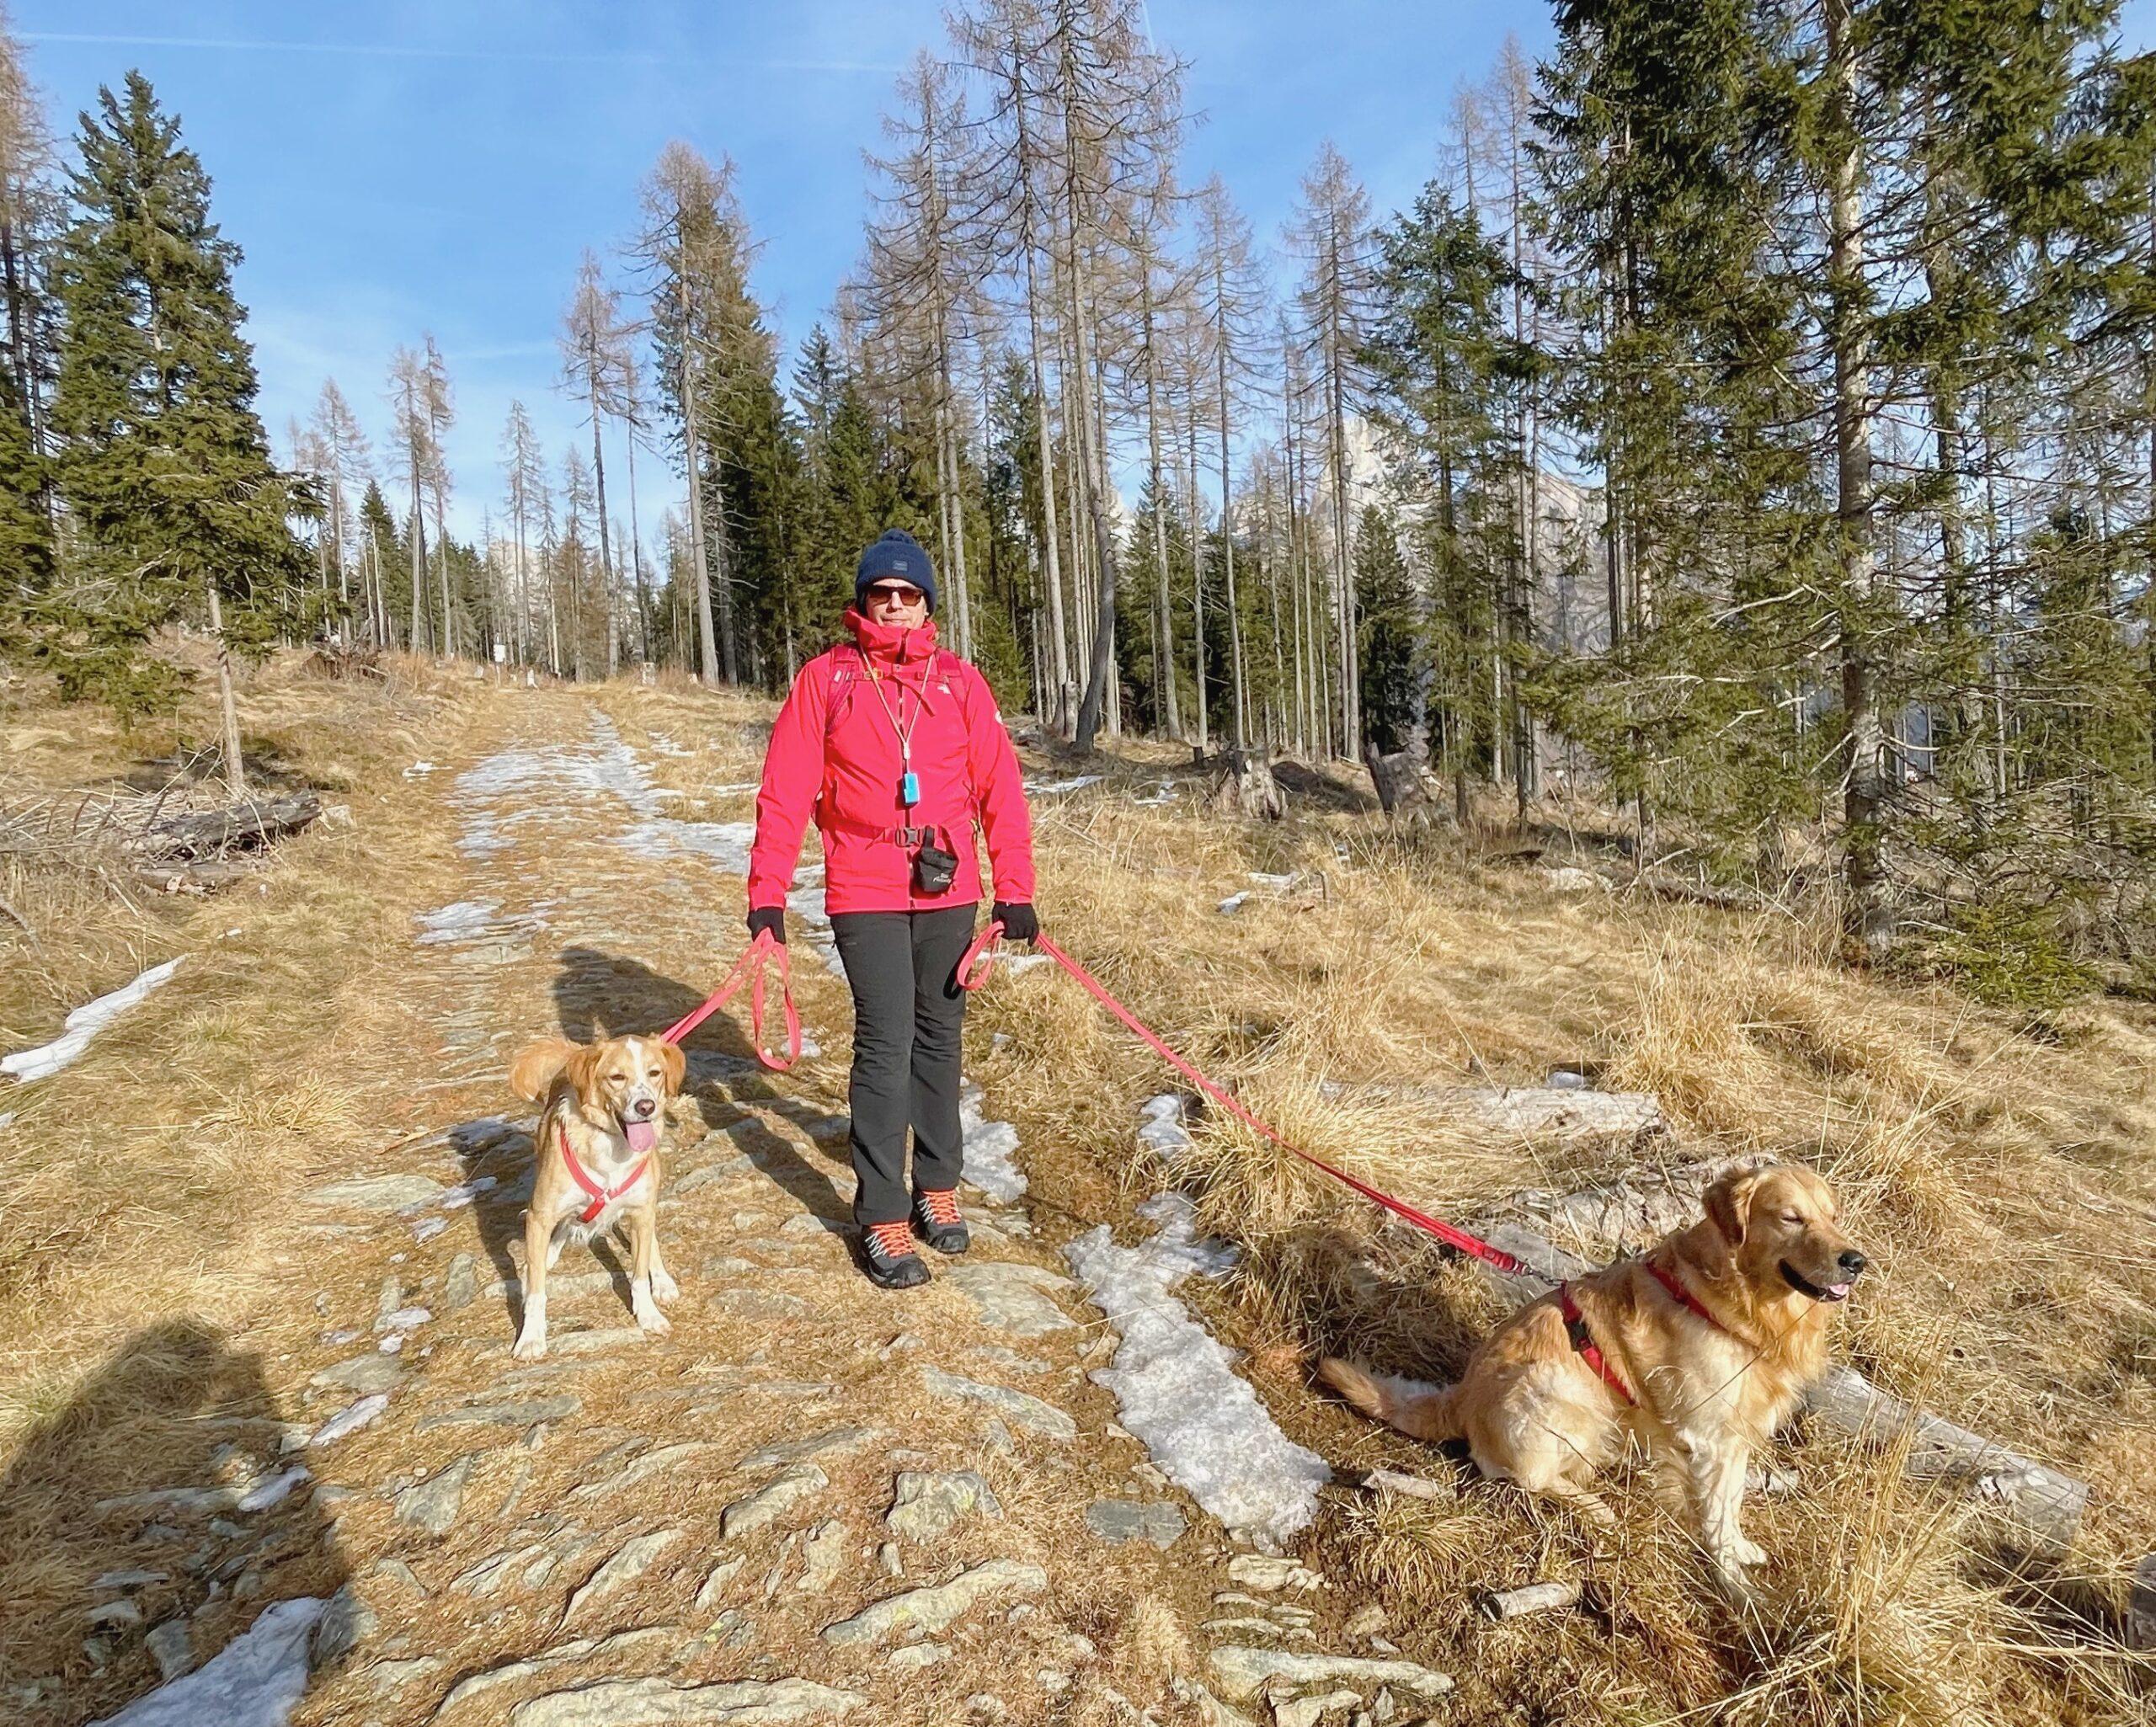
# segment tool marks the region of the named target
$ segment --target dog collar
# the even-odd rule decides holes
[[[1726,1330],[1721,1321],[1689,1292],[1674,1273],[1657,1264],[1650,1262],[1646,1268],[1669,1295],[1694,1314],[1718,1330]]]
[[[1559,1308],[1572,1348],[1626,1405],[1636,1406],[1637,1400],[1622,1378],[1613,1368],[1593,1341],[1582,1314],[1572,1296],[1569,1282],[1557,1289]]]
[[[624,1179],[610,1188],[595,1181],[576,1157],[567,1135],[565,1125],[558,1122],[558,1133],[561,1151],[568,1172],[579,1188],[590,1197],[590,1202],[579,1215],[579,1222],[587,1225],[597,1220],[608,1205],[633,1187],[641,1180],[650,1161],[648,1155],[639,1161]]]

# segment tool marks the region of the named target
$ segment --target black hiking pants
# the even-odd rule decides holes
[[[912,1186],[934,1190],[953,1188],[961,1177],[963,1148],[960,1121],[961,1040],[965,995],[956,983],[957,965],[974,937],[977,907],[969,904],[925,911],[841,913],[831,917],[833,935],[852,994],[855,1013],[854,1051],[850,1084],[851,1151],[858,1183],[853,1215],[862,1226],[905,1219],[911,1206],[905,1166],[908,1129],[913,1133]]]

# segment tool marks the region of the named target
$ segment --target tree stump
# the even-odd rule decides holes
[[[1286,799],[1273,774],[1268,754],[1262,751],[1228,750],[1219,758],[1210,797],[1214,809],[1264,820],[1279,820],[1286,815]]]
[[[1382,755],[1373,744],[1365,748],[1365,762],[1382,810],[1388,818],[1405,822],[1435,819],[1439,811],[1432,799],[1417,751],[1406,750]]]

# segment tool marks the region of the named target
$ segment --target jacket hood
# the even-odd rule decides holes
[[[932,616],[915,629],[905,630],[874,621],[851,605],[846,609],[842,618],[859,648],[872,659],[887,664],[914,664],[928,658],[937,648],[937,626]]]

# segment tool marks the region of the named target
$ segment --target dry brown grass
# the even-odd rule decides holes
[[[1671,1161],[1759,1152],[1813,1161],[1838,1184],[1854,1231],[1878,1263],[1840,1340],[1843,1351],[1890,1387],[2092,1480],[2096,1500],[2066,1575],[2040,1589],[1992,1565],[1990,1530],[1960,1500],[1901,1482],[1892,1463],[1818,1440],[1798,1449],[1804,1490],[1751,1513],[1778,1566],[1761,1619],[1740,1628],[1712,1602],[1678,1532],[1636,1495],[1615,1553],[1499,1488],[1471,1488],[1460,1506],[1353,1505],[1319,1543],[1474,1671],[1490,1706],[1540,1704],[1545,1719],[1818,1723],[2130,1719],[2149,1676],[2077,1612],[2121,1596],[2126,1568],[2156,1544],[2156,1474],[2143,1442],[2156,1404],[2151,1072],[2156,1030],[2141,1009],[2096,1003],[2031,1027],[1940,990],[1893,988],[1836,967],[1832,931],[1816,919],[1730,914],[1601,893],[1564,894],[1452,839],[1395,840],[1364,817],[1318,815],[1266,830],[1083,792],[1041,821],[1044,914],[1050,930],[1171,1042],[1296,1141],[1449,1218],[1474,1218],[1523,1187],[1572,1189],[1637,1168],[1636,1149],[1492,1142],[1422,1121],[1411,1104],[1321,1099],[1319,1078],[1536,1083],[1555,1065],[1585,1065],[1605,1088],[1654,1091],[1678,1130]],[[995,1023],[1014,1041],[985,1066],[1001,1107],[1022,1110],[1037,1180],[1083,1217],[1175,1178],[1197,1192],[1205,1223],[1246,1249],[1230,1327],[1283,1423],[1331,1454],[1426,1469],[1435,1461],[1321,1405],[1293,1366],[1330,1349],[1444,1378],[1497,1315],[1480,1280],[1374,1227],[1374,1210],[1215,1110],[1171,1175],[1128,1157],[1135,1104],[1175,1079],[1065,984],[1036,973],[998,986]],[[1474,1622],[1475,1595],[1586,1564],[1610,1586],[1609,1613],[1499,1628]],[[1222,917],[1214,906],[1256,871],[1297,869],[1311,886]]]
[[[2090,1479],[2098,1490],[2080,1552],[2041,1588],[1990,1566],[1988,1530],[1963,1501],[1901,1483],[1891,1463],[1817,1439],[1794,1449],[1803,1490],[1749,1513],[1779,1564],[1759,1621],[1740,1626],[1711,1601],[1682,1538],[1632,1492],[1624,1527],[1602,1538],[1495,1485],[1469,1484],[1458,1505],[1345,1500],[1308,1543],[1342,1588],[1387,1606],[1397,1641],[1460,1676],[1460,1719],[1811,1724],[2124,1721],[2148,1683],[2075,1616],[2156,1543],[2156,1281],[2150,1267],[2153,1022],[2141,1009],[2095,1005],[2030,1028],[1938,991],[1888,988],[1836,969],[1818,925],[1570,893],[1444,836],[1403,840],[1344,808],[1263,829],[1127,800],[1180,773],[1171,751],[1131,745],[1102,786],[1040,803],[1042,908],[1051,932],[1183,1050],[1297,1140],[1448,1216],[1474,1217],[1524,1186],[1566,1188],[1618,1174],[1638,1153],[1438,1133],[1407,1103],[1321,1099],[1317,1079],[1535,1081],[1560,1063],[1660,1095],[1679,1129],[1671,1159],[1759,1151],[1812,1159],[1830,1174],[1879,1269],[1849,1314],[1841,1347],[1891,1387]],[[88,1422],[97,1467],[147,1480],[206,1466],[203,1411],[144,1391],[183,1383],[171,1360],[264,1361],[305,1346],[316,1325],[289,1297],[307,1269],[279,1261],[279,1206],[298,1188],[357,1164],[440,1111],[408,1086],[430,1042],[419,1005],[401,995],[414,910],[453,896],[453,833],[418,815],[402,767],[485,741],[503,708],[424,666],[403,664],[386,687],[324,685],[274,666],[247,690],[247,732],[354,812],[286,846],[253,887],[205,902],[117,897],[48,872],[0,889],[37,927],[42,954],[0,915],[0,1044],[42,1042],[69,1007],[177,951],[191,958],[93,1064],[37,1090],[4,1142],[15,1184],[0,1220],[0,1456],[77,1457]],[[1250,1356],[1246,1369],[1290,1432],[1338,1460],[1432,1471],[1438,1461],[1315,1396],[1303,1366],[1321,1347],[1443,1376],[1497,1315],[1477,1278],[1374,1226],[1371,1210],[1216,1112],[1174,1177],[1194,1186],[1207,1223],[1247,1250],[1232,1289],[1194,1297]],[[996,981],[974,1020],[969,1066],[1024,1131],[1036,1217],[1052,1239],[1116,1218],[1168,1177],[1129,1154],[1136,1105],[1172,1078],[1069,984],[1041,971]],[[754,726],[770,709],[665,684],[601,692],[630,743],[725,738],[724,749],[646,759],[684,817],[744,820]],[[132,740],[19,688],[0,697],[9,796],[91,783],[207,732],[205,715]],[[1071,1596],[1072,1619],[1132,1686],[1190,1667],[1177,1605],[1108,1567]],[[1053,1555],[1084,1539],[1074,1505],[1039,1458],[980,1458],[1006,1502],[1047,1507],[1006,1532],[1013,1555]],[[1593,1581],[1603,1610],[1494,1627],[1475,1616],[1476,1594],[1549,1576]],[[738,885],[717,887],[707,925],[656,933],[669,976],[700,977],[738,951]],[[21,1474],[28,1538],[0,1568],[0,1596],[40,1599],[41,1529],[66,1485],[35,1469]],[[1299,873],[1295,889],[1216,913],[1252,871]],[[842,1047],[785,1085],[841,1096]],[[218,1397],[237,1420],[289,1415],[246,1385]],[[825,1025],[844,1025],[839,984],[817,974],[803,983]],[[879,1335],[864,1338],[862,1384],[878,1381]],[[350,1523],[358,1548],[377,1538],[372,1507]],[[542,1463],[566,1477],[587,1460],[581,1450]]]

